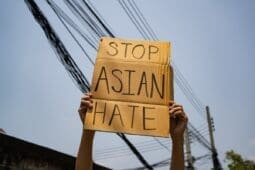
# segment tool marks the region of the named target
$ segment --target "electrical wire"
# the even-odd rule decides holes
[[[68,19],[67,15],[65,15],[65,17],[62,16],[61,18],[60,14],[57,12],[59,12],[62,10],[58,8],[56,4],[54,4],[54,2],[50,0],[47,0],[48,4],[52,7],[52,9],[55,13],[56,15],[67,30],[78,45],[82,50],[91,63],[93,65],[94,65],[94,61],[93,61],[85,50],[77,39],[72,32],[68,27],[65,22],[64,22],[62,18],[63,18],[67,17]],[[82,36],[91,46],[95,48],[95,47],[92,43],[88,36],[84,36],[84,34],[81,34]],[[77,26],[73,26],[73,28],[77,28]],[[79,32],[78,30],[77,32]]]
[[[81,30],[61,9],[56,7],[56,4],[51,6],[55,13],[72,37],[88,58],[90,58],[86,52],[72,32],[66,24],[67,23],[76,31],[83,37],[88,44],[95,49],[95,43],[98,42],[99,38],[104,35],[110,35],[111,31],[109,30],[107,31],[102,24],[100,19],[100,15],[97,14],[98,18],[94,18],[84,10],[82,6],[77,1],[73,0],[74,1],[65,0],[66,4],[70,10],[79,20],[87,29],[90,33],[90,37],[81,31]],[[55,48],[61,62],[65,67],[68,71],[72,79],[83,92],[88,91],[89,89],[89,84],[86,78],[80,71],[68,52],[64,48],[63,44],[57,39],[50,34],[47,34],[47,27],[44,30],[51,44]],[[122,4],[122,8],[128,13],[130,18],[132,18],[132,21],[138,29],[141,34],[147,39],[157,39],[156,35],[153,31],[137,6],[133,0],[131,1],[128,0],[127,2],[119,0]],[[203,106],[201,102],[192,90],[190,86],[176,66],[173,64],[174,69],[177,76],[175,77],[178,82],[178,86],[182,86],[182,91],[184,91],[186,97],[189,96],[189,100],[198,112],[204,112]],[[208,148],[208,143],[203,137],[201,133],[194,128],[191,133],[197,139],[206,147]],[[155,138],[155,140],[163,147],[152,147],[142,150],[143,152],[147,152],[155,150],[164,149],[170,150],[164,144]],[[57,49],[53,42],[55,40],[60,43]],[[93,9],[88,7],[85,1],[83,1],[87,9]],[[68,57],[62,57],[61,54],[68,54]],[[49,0],[47,2],[53,4],[51,0]],[[139,18],[134,18],[136,14]],[[39,24],[44,28],[42,23]],[[146,26],[143,29],[142,25]],[[89,61],[93,63],[92,59]],[[134,13],[131,13],[133,9]],[[92,14],[96,16],[96,13]],[[128,3],[130,7],[132,8],[128,7]],[[116,156],[115,154],[111,156]],[[53,34],[54,36],[57,34]],[[30,1],[26,0],[24,1]]]
[[[143,38],[148,39],[158,40],[157,36],[156,35],[144,17],[134,1],[127,0],[128,4],[129,2],[129,7],[125,1],[126,0],[118,0],[119,3],[129,17],[132,22],[136,27],[140,33],[143,37]],[[205,118],[204,113],[204,107],[200,100],[198,98],[194,93],[191,87],[187,81],[186,81],[176,65],[174,64],[176,63],[172,62],[173,67],[176,74],[174,74],[175,78],[178,79],[179,79],[179,81],[176,85],[180,86],[182,85],[181,90],[186,89],[185,92],[183,91],[188,99],[196,110],[199,112],[197,113],[201,113],[202,117]]]
[[[108,148],[107,150],[103,150],[95,152],[95,156],[98,157],[98,156],[102,156],[107,157],[105,156],[110,156],[118,154],[127,154],[131,153],[129,149],[130,148],[124,147],[125,148],[121,147],[114,147],[116,148],[112,147],[114,148]],[[151,141],[154,143],[151,143],[151,142],[138,145],[135,145],[135,147],[139,149],[140,152],[147,152],[151,150],[159,150],[164,149],[163,147],[158,145],[158,144],[154,142],[156,141]],[[162,144],[167,144],[166,142]]]

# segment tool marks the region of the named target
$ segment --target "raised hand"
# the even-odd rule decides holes
[[[83,124],[84,122],[84,120],[86,115],[87,109],[89,109],[93,107],[92,94],[90,93],[86,93],[81,99],[81,101],[80,106],[78,110],[80,117],[80,118],[82,122]]]
[[[170,101],[169,104],[170,123],[170,133],[173,141],[176,140],[183,139],[183,135],[187,125],[188,119],[183,109],[183,106],[175,103],[174,101]]]

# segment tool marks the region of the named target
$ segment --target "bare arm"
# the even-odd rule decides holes
[[[172,155],[171,168],[169,169],[174,170],[184,170],[184,156],[183,143],[183,139],[179,139],[181,140],[173,141],[172,148]]]
[[[171,170],[184,170],[185,165],[184,162],[184,154],[183,145],[184,139],[183,135],[187,125],[188,120],[187,116],[186,116],[182,106],[177,104],[172,101],[171,100],[169,104],[170,122],[170,130],[172,141],[172,153]]]
[[[92,170],[93,168],[92,152],[93,146],[93,140],[95,132],[96,131],[86,130],[83,129],[82,134],[81,140],[78,153],[77,155],[75,167],[75,170]],[[80,117],[83,123],[88,108],[92,108],[92,96],[89,92],[89,94],[87,94],[83,97],[82,97],[80,106],[79,111]]]

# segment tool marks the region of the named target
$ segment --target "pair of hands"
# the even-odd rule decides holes
[[[170,133],[173,141],[177,140],[181,140],[183,139],[183,135],[187,125],[188,119],[183,109],[183,106],[175,103],[174,101],[170,101],[169,104],[170,123]],[[80,107],[78,111],[82,122],[83,123],[88,108],[89,109],[93,107],[92,93],[86,93],[81,99]]]

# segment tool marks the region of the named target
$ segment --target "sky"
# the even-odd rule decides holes
[[[137,0],[137,4],[160,40],[170,41],[172,45],[172,52],[173,60],[202,103],[209,106],[215,123],[215,140],[222,164],[226,166],[224,159],[224,153],[232,149],[241,154],[246,158],[255,160],[254,105],[255,94],[254,90],[255,84],[255,58],[254,54],[255,34],[255,2],[251,0],[240,1],[236,0],[202,0],[189,1],[177,0],[159,0],[155,1]],[[1,23],[0,32],[0,51],[1,55],[0,70],[1,83],[0,88],[0,126],[10,135],[72,155],[76,155],[79,143],[82,127],[77,111],[82,94],[72,82],[64,68],[57,59],[55,54],[44,35],[43,31],[33,18],[25,4],[22,0],[1,1],[0,12],[0,19]],[[113,0],[104,1],[94,0],[93,4],[111,27],[118,37],[130,39],[142,39],[140,35],[120,6],[117,1]],[[56,17],[46,2],[37,0],[37,2],[85,75],[91,80],[93,67],[89,65],[87,60]],[[190,121],[198,129],[204,126],[206,122],[202,115],[197,113],[184,96],[179,88],[175,85],[175,98],[177,102],[183,104]],[[94,153],[102,149],[126,145],[114,134],[101,132],[96,134]],[[141,165],[133,155],[111,159],[104,159],[98,160],[94,157],[97,162],[116,169],[122,169],[124,164],[127,167],[137,167]],[[169,151],[160,150],[144,153],[145,158],[154,163],[170,156]],[[192,151],[196,157],[207,151],[195,141],[192,145]],[[136,143],[152,140],[148,137],[129,136],[130,141]],[[60,6],[68,10],[61,0],[55,0]],[[90,50],[90,55],[95,56],[97,52]],[[212,165],[209,159],[205,166]],[[195,166],[201,167],[196,162]],[[168,139],[159,139],[165,141]]]

